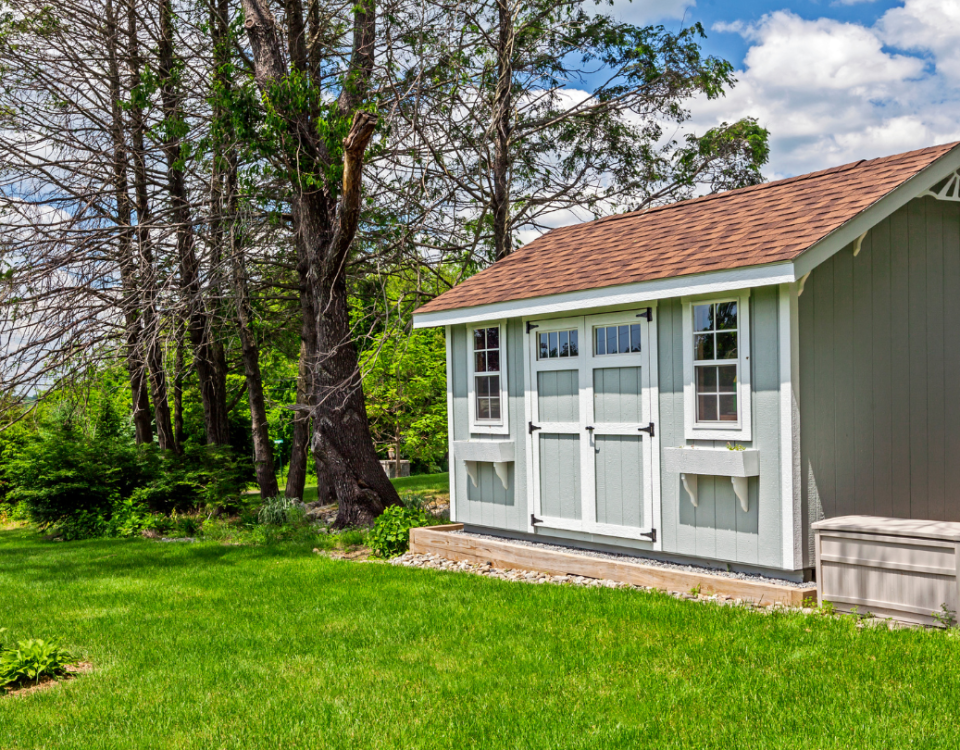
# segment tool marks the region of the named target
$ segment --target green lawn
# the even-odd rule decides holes
[[[427,495],[449,495],[449,473],[440,473],[429,475],[418,475],[391,480],[399,492],[415,492]],[[305,486],[303,502],[314,502],[317,498],[316,477],[309,479],[313,484]]]
[[[295,544],[253,547],[112,540],[65,543],[41,542],[31,531],[0,531],[0,621],[14,637],[55,637],[96,666],[97,672],[27,697],[0,697],[0,748],[198,748],[677,748],[956,748],[960,742],[960,641],[941,632],[857,630],[850,620],[784,615],[767,616],[631,591],[514,584],[467,575],[329,560]]]

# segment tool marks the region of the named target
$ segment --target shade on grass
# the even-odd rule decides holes
[[[0,531],[0,622],[16,637],[55,637],[96,665],[97,671],[50,690],[23,697],[0,697],[0,748],[582,748],[744,748],[957,747],[960,736],[960,641],[940,633],[857,631],[851,622],[799,615],[761,615],[631,591],[516,584],[467,575],[328,560],[294,544],[260,548],[113,540],[46,544],[25,531]]]
[[[428,475],[417,475],[390,480],[400,493],[413,492],[435,495],[440,494],[445,495],[449,493],[449,473],[440,473]],[[317,485],[313,484],[304,488],[303,502],[312,502],[317,500]]]

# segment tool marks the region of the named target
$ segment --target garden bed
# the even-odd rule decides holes
[[[547,544],[498,539],[484,535],[464,533],[462,523],[411,530],[410,552],[416,554],[433,554],[453,560],[482,564],[488,563],[497,568],[523,570],[561,576],[571,575],[612,581],[675,592],[697,591],[702,594],[732,597],[764,605],[779,604],[794,607],[816,604],[816,586],[762,578],[758,576],[726,575],[708,570],[654,561],[637,562],[635,558],[583,551],[563,549]]]

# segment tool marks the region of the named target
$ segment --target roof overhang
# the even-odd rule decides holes
[[[422,328],[463,324],[517,317],[540,317],[583,310],[628,306],[663,299],[795,282],[844,248],[852,244],[867,231],[915,198],[960,170],[960,144],[801,253],[791,262],[751,266],[708,273],[664,278],[624,285],[597,288],[497,303],[414,314],[414,328]]]
[[[925,168],[803,252],[793,262],[798,278],[804,276],[848,245],[881,221],[960,169],[960,145],[952,149]]]
[[[717,293],[747,288],[794,282],[798,278],[792,263],[781,263],[761,266],[752,266],[709,273],[665,278],[624,285],[591,289],[520,300],[507,301],[485,305],[414,314],[414,328],[420,328],[466,324],[498,319],[524,317],[538,317],[611,306],[620,307],[689,295]]]

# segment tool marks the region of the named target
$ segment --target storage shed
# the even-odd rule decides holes
[[[452,520],[486,533],[799,578],[808,577],[815,562],[812,522],[848,514],[960,522],[960,433],[949,427],[960,422],[960,339],[951,326],[960,319],[960,151],[951,144],[855,163],[802,176],[553,230],[417,310],[414,325],[446,327]]]

